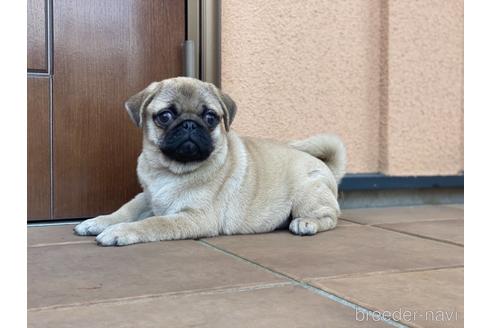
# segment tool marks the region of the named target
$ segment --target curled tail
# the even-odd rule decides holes
[[[289,146],[301,151],[305,152],[321,160],[329,167],[336,179],[337,183],[341,180],[345,173],[346,165],[346,150],[341,140],[337,136],[328,134],[320,134],[301,140],[297,140],[289,142]]]

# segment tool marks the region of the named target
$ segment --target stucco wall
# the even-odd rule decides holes
[[[387,133],[384,144],[387,148],[387,161],[384,171],[393,174],[455,174],[463,170],[463,0],[410,0],[406,1],[390,0],[388,10],[388,66]]]
[[[345,140],[349,157],[348,172],[383,172],[397,175],[408,174],[455,174],[463,168],[463,108],[462,95],[463,35],[462,0],[438,1],[390,1],[344,0],[335,1],[295,0],[222,0],[222,87],[238,103],[238,113],[234,124],[235,130],[243,134],[286,140],[305,137],[314,133],[331,132],[339,134]]]

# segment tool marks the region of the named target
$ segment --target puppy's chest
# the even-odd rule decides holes
[[[151,205],[154,215],[167,215],[177,213],[186,209],[197,208],[202,207],[203,203],[207,201],[208,195],[204,188],[196,187],[192,188],[188,187],[186,181],[180,181],[180,180],[167,177],[163,177],[155,179],[144,184],[144,190]]]

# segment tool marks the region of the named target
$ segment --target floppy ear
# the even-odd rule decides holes
[[[153,82],[143,90],[136,94],[130,97],[125,103],[125,107],[129,115],[132,120],[138,127],[142,126],[143,117],[143,113],[145,108],[151,101],[155,95],[158,89],[159,83],[157,82]]]
[[[226,131],[228,132],[229,130],[236,113],[237,109],[237,107],[234,101],[226,94],[222,92],[217,88],[213,85],[211,85],[214,93],[216,97],[217,97],[222,108],[224,112],[224,123]]]

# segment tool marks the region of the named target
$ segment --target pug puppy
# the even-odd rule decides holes
[[[77,235],[97,235],[97,244],[104,246],[119,246],[165,240],[192,239],[222,235],[263,233],[287,226],[293,234],[304,236],[335,228],[340,211],[337,199],[337,185],[345,173],[346,159],[344,145],[335,135],[319,135],[303,140],[284,143],[240,136],[230,129],[237,110],[234,101],[211,84],[190,78],[179,77],[152,83],[142,91],[128,99],[125,106],[130,117],[137,126],[143,129],[143,150],[138,159],[137,172],[143,191],[115,212],[84,221],[76,226],[74,230]]]

